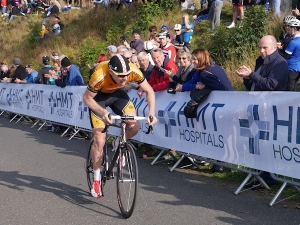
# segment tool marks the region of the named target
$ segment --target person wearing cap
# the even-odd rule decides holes
[[[13,63],[16,67],[15,73],[14,74],[12,78],[13,78],[12,80],[16,79],[17,78],[22,80],[26,78],[27,77],[27,73],[25,69],[21,64],[21,60],[19,58],[15,58],[13,61]]]
[[[44,66],[38,71],[38,75],[36,79],[35,83],[40,84],[50,84],[54,85],[55,83],[53,79],[50,80],[49,77],[45,76],[45,74],[49,74],[49,71],[52,70],[53,70],[53,68],[50,64],[50,57],[48,56],[43,56],[42,58],[42,62]]]
[[[173,44],[171,44],[168,40],[170,37],[168,32],[166,31],[161,31],[160,33],[159,31],[158,37],[160,41],[160,47],[166,56],[168,56],[168,58],[174,62],[176,61],[176,49]]]
[[[60,87],[63,88],[67,86],[82,86],[84,85],[84,81],[82,76],[79,70],[79,67],[71,63],[68,57],[65,56],[61,61],[61,66],[63,71],[66,71],[61,78],[58,77],[54,71],[50,71],[50,73],[51,77],[55,80],[55,84]]]
[[[176,74],[178,70],[178,69],[174,61],[169,59],[170,58],[166,57],[162,49],[158,48],[159,49],[154,49],[151,53],[153,61],[154,61],[154,66],[151,73],[149,83],[153,89],[155,91],[159,91],[166,90],[169,86],[169,78],[166,73],[166,71],[172,71]],[[137,94],[142,95],[141,90]]]
[[[37,71],[33,69],[32,65],[26,65],[25,67],[27,74],[28,74],[26,78],[22,80],[17,78],[15,79],[15,83],[21,84],[34,83],[35,83],[36,77],[38,76],[38,72]]]
[[[169,31],[169,27],[166,25],[162,25],[161,30],[161,31],[165,31],[165,32],[169,33],[169,42],[173,44],[175,43],[175,39],[173,34]]]
[[[140,39],[140,30],[138,29],[134,29],[132,33],[134,41],[133,39],[130,43],[129,45],[127,41],[128,40],[124,40],[123,44],[129,49],[132,48],[136,50],[138,52],[140,52],[144,50],[144,44],[143,40]]]
[[[182,17],[182,19],[183,23],[181,25],[182,33],[184,41],[184,46],[186,46],[189,50],[191,49],[191,45],[190,43],[192,36],[194,28],[194,24],[191,22],[189,22],[189,15],[185,13],[184,13]]]
[[[174,47],[175,47],[177,51],[181,49],[183,49],[184,44],[183,37],[181,31],[181,24],[175,24],[174,29],[174,30],[176,34],[175,38]]]
[[[108,106],[112,109],[115,114],[121,115],[136,116],[136,110],[133,103],[126,92],[122,88],[128,83],[133,81],[137,83],[142,90],[146,93],[146,97],[149,109],[148,113],[148,117],[152,116],[153,120],[148,119],[149,125],[154,125],[157,121],[155,114],[155,96],[151,87],[139,69],[135,65],[131,63],[122,55],[117,54],[108,61],[100,64],[99,65],[89,81],[87,89],[84,94],[83,99],[84,103],[89,107],[89,115],[94,135],[94,141],[91,149],[94,174],[94,179],[93,186],[91,190],[91,194],[93,197],[100,198],[102,194],[101,191],[101,180],[100,169],[102,162],[103,148],[106,141],[106,133],[102,133],[106,123],[107,124],[112,124],[112,120],[110,118],[110,112],[105,108]],[[136,121],[128,121],[127,123],[129,129],[126,129],[126,137],[129,139],[136,135],[139,130],[139,123]]]
[[[107,52],[109,56],[109,58],[113,57],[116,53],[117,54],[118,51],[116,46],[112,45],[110,45],[106,48],[107,50]]]

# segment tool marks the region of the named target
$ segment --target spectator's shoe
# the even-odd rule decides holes
[[[21,12],[19,13],[23,16],[25,16],[25,13]]]
[[[96,198],[100,198],[102,196],[101,189],[101,182],[96,180],[94,180],[92,189],[91,190],[91,195]]]
[[[240,21],[239,28],[242,28],[243,27],[243,23],[241,22]]]
[[[226,27],[230,29],[235,27],[235,23],[233,22],[228,26]]]
[[[210,170],[211,173],[215,173],[216,172],[220,173],[224,172],[224,168],[221,166],[217,165],[213,165],[213,166]]]

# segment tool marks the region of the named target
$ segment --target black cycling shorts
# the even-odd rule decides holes
[[[103,108],[110,107],[114,113],[121,116],[129,112],[136,112],[133,102],[130,99],[127,93],[123,90],[118,90],[113,93],[105,94],[107,93],[99,93],[95,96],[94,100]],[[105,125],[101,118],[91,110],[89,110],[90,121],[91,123],[92,128],[101,128],[105,127]]]

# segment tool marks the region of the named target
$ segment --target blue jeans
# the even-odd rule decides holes
[[[273,6],[275,10],[275,16],[279,16],[278,17],[280,16],[280,12],[281,0],[273,0]]]
[[[5,6],[6,7],[2,7],[2,14],[8,13],[7,12],[7,7]]]

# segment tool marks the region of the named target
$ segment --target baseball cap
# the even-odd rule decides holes
[[[175,23],[174,30],[181,30],[182,27],[181,24],[176,24]]]
[[[14,58],[13,63],[15,65],[21,65],[21,61],[20,58]]]
[[[153,49],[154,48],[153,43],[152,41],[145,41],[144,44],[144,49],[147,51],[149,51]]]
[[[109,45],[107,48],[108,51],[115,53],[117,53],[117,47],[113,45]]]
[[[168,30],[169,30],[169,27],[166,25],[162,25],[161,29]]]
[[[111,70],[117,75],[128,75],[131,71],[129,64],[129,63],[128,59],[123,56],[124,55],[116,54],[110,60],[108,65]]]
[[[161,38],[170,37],[168,32],[166,31],[160,31],[157,36],[159,37],[157,38]]]
[[[32,65],[29,64],[25,66],[25,69],[30,68],[32,68]]]
[[[43,63],[49,62],[50,61],[50,57],[48,56],[43,56],[42,59]]]

